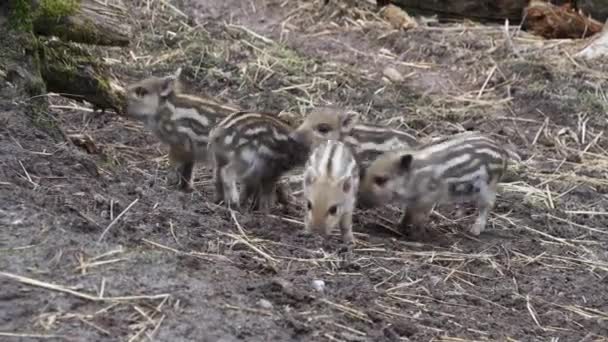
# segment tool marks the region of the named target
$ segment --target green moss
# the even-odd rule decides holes
[[[27,31],[31,31],[33,22],[31,14],[31,9],[30,0],[13,0],[12,5],[10,18],[10,22],[12,27],[18,30]]]
[[[64,16],[68,16],[73,14],[80,8],[80,0],[41,0],[38,7],[33,11],[31,7],[31,0],[12,0],[11,23],[13,28],[24,31],[31,31],[33,28],[33,22],[39,18],[43,18],[46,20],[55,20]]]
[[[36,14],[38,16],[43,16],[49,18],[57,18],[74,14],[79,8],[80,2],[79,0],[42,0]]]

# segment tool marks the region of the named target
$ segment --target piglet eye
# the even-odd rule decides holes
[[[307,201],[307,210],[310,210],[308,211],[312,210],[312,203],[309,201]]]
[[[139,97],[143,97],[147,95],[148,93],[147,89],[146,89],[142,87],[137,87],[135,90],[135,94]]]
[[[375,177],[374,178],[374,183],[379,186],[381,186],[385,185],[388,180],[388,178],[384,176],[377,176]]]
[[[337,214],[337,209],[338,209],[337,205],[335,205],[331,206],[328,210],[328,214],[333,216]]]
[[[319,133],[324,134],[326,134],[330,132],[331,131],[331,127],[329,125],[325,124],[319,124],[316,129]]]

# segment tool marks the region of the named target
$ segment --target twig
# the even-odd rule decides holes
[[[239,29],[260,40],[268,44],[275,44],[273,43],[275,42],[270,39],[260,35],[247,28],[244,26],[240,25],[228,24],[227,27],[230,27]]]
[[[139,198],[136,198],[133,202],[118,215],[107,227],[102,233],[98,240],[98,243],[101,242],[104,237],[111,227],[128,211],[134,204],[138,202]]]
[[[18,161],[28,180],[34,187],[35,190],[39,185],[33,181],[28,172],[21,161],[20,160]]]
[[[160,0],[161,3],[166,6],[172,10],[177,14],[181,16],[186,19],[188,19],[188,15],[187,15],[176,7],[170,3],[165,0]]]
[[[27,338],[49,339],[56,338],[62,338],[67,339],[67,337],[66,336],[58,335],[48,335],[40,334],[22,333],[4,332],[0,332],[0,336],[10,337]]]
[[[514,45],[509,32],[509,20],[505,18],[505,24],[503,29],[503,33],[505,38],[505,42],[509,50],[513,52],[518,58],[522,58],[522,57],[517,50]]]
[[[538,319],[536,312],[532,306],[530,302],[530,300],[529,296],[526,296],[526,306],[530,314],[536,325],[540,328],[544,330],[544,329],[541,325]]]
[[[496,65],[494,65],[491,69],[486,79],[478,93],[476,99],[479,99],[482,95],[487,85],[494,74],[498,66]]]
[[[161,244],[144,238],[143,237],[142,241],[149,244],[159,248],[167,250],[180,255],[185,255],[194,257],[206,260],[211,260],[210,257],[221,259],[225,261],[232,262],[229,258],[223,255],[199,252],[186,252],[167,246]]]
[[[608,231],[590,227],[566,220],[550,214],[549,213],[547,217],[566,223],[570,225],[589,230],[597,233],[604,234],[608,234]]]
[[[256,252],[266,259],[272,262],[277,262],[278,260],[269,255],[258,248],[249,242],[249,239],[246,234],[244,230],[238,221],[233,210],[230,210],[230,212],[231,216],[237,227],[242,236],[243,237],[239,237],[239,240]]]
[[[0,275],[20,282],[26,284],[64,293],[70,294],[74,296],[96,302],[103,301],[125,301],[143,299],[158,299],[170,296],[170,294],[144,295],[134,296],[112,297],[99,298],[99,297],[76,291],[67,288],[63,286],[50,283],[43,282],[32,278],[26,277],[4,272],[0,272]]]
[[[575,210],[566,210],[565,213],[570,214],[585,215],[589,215],[593,216],[595,215],[604,216],[608,215],[608,211],[595,211]]]
[[[166,316],[166,315],[162,314],[164,315],[160,318],[151,333],[146,333],[146,334],[152,342],[155,334],[156,334],[160,327]]]

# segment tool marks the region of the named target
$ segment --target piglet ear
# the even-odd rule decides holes
[[[410,154],[403,154],[399,159],[399,169],[402,171],[409,171],[411,164],[413,160],[413,156]]]
[[[164,77],[161,81],[160,94],[161,97],[166,97],[170,95],[171,93],[175,91],[177,82],[177,79],[174,74],[170,76],[168,76]]]
[[[340,115],[340,121],[341,131],[344,132],[350,132],[357,123],[358,123],[360,116],[358,112],[347,110],[349,111],[342,112]]]

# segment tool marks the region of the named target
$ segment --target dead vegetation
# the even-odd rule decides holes
[[[64,340],[99,339],[132,341],[219,338],[252,340],[379,341],[433,340],[438,341],[500,340],[608,340],[608,298],[605,289],[608,271],[608,173],[606,128],[608,68],[600,62],[585,62],[572,57],[582,43],[568,40],[547,41],[522,32],[518,26],[484,26],[469,22],[441,25],[416,17],[420,25],[404,31],[383,20],[372,5],[352,6],[339,1],[252,2],[245,11],[237,0],[219,3],[150,1],[132,2],[133,27],[139,27],[132,47],[97,50],[125,84],[147,75],[163,75],[181,67],[192,92],[203,92],[244,108],[293,113],[300,117],[312,106],[332,102],[358,110],[370,121],[415,128],[423,138],[476,128],[518,148],[523,162],[513,165],[499,192],[497,207],[481,237],[468,236],[462,229],[475,215],[456,216],[447,208],[437,208],[432,215],[434,239],[430,241],[407,241],[394,229],[400,210],[390,206],[377,211],[355,212],[354,234],[358,244],[352,251],[341,249],[338,235],[327,241],[301,236],[300,203],[275,210],[268,216],[238,214],[211,203],[209,170],[195,170],[195,193],[182,195],[164,184],[169,172],[166,150],[138,124],[110,114],[92,115],[89,108],[52,96],[63,129],[97,165],[101,177],[91,177],[67,166],[62,175],[45,175],[34,157],[73,165],[78,158],[39,146],[26,153],[32,144],[13,132],[1,143],[14,148],[16,159],[0,186],[24,203],[31,197],[37,208],[48,202],[38,240],[30,241],[17,231],[33,225],[32,209],[2,208],[9,230],[0,251],[7,259],[1,265],[0,281],[14,304],[29,308],[23,312],[3,305],[11,317],[0,316],[0,336]],[[296,195],[300,188],[297,174],[290,178]],[[384,77],[389,67],[393,77]]]

